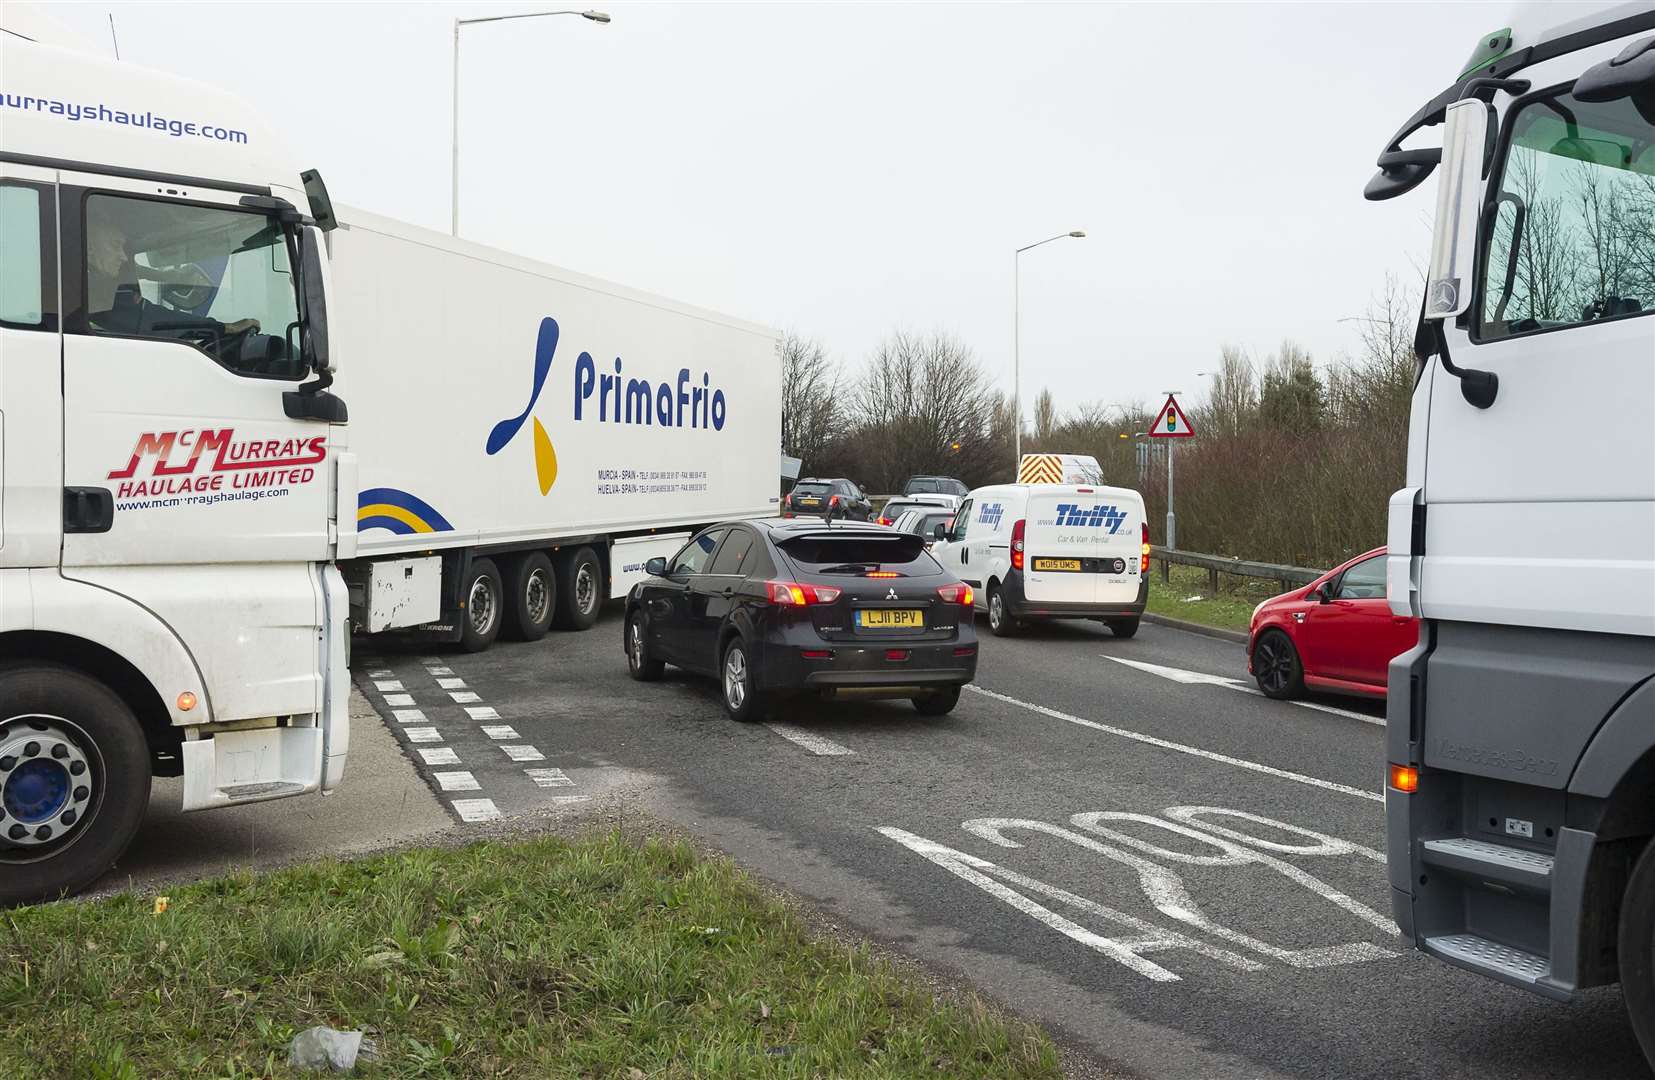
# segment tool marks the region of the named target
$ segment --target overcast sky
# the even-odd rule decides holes
[[[1014,248],[1072,228],[1089,232],[1023,255],[1022,344],[1025,401],[1047,384],[1061,403],[1147,401],[1167,387],[1195,392],[1227,341],[1263,357],[1286,336],[1306,344],[1320,363],[1357,349],[1352,323],[1390,270],[1412,283],[1425,256],[1434,183],[1389,204],[1366,204],[1360,193],[1383,142],[1417,106],[1451,82],[1482,32],[1507,24],[1505,4],[664,4],[602,0],[610,26],[564,16],[466,27],[462,41],[462,234],[522,254],[817,338],[853,367],[892,329],[946,329],[962,338],[997,379],[1010,386]],[[55,18],[107,46],[112,9],[123,60],[195,76],[250,97],[328,182],[334,199],[439,229],[448,228],[452,18],[537,10],[529,4],[85,4],[54,9]]]

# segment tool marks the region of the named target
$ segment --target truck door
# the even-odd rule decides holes
[[[1446,620],[1635,634],[1655,633],[1650,597],[1655,593],[1655,435],[1648,413],[1655,396],[1655,281],[1646,208],[1655,179],[1655,127],[1630,102],[1584,103],[1563,92],[1536,93],[1507,115],[1488,189],[1490,227],[1481,236],[1476,291],[1460,328],[1446,328],[1453,363],[1497,374],[1498,396],[1486,410],[1468,404],[1456,379],[1432,360],[1422,484],[1427,516],[1421,585],[1424,616]],[[1547,86],[1545,69],[1536,69],[1535,86]]]
[[[49,567],[57,563],[62,524],[61,383],[55,224],[57,218],[55,172],[0,162],[0,358],[0,549],[0,568]]]
[[[243,206],[237,193],[67,173],[61,174],[61,240],[65,326],[63,351],[65,531],[61,557],[62,573],[129,597],[165,618],[189,647],[204,675],[216,721],[321,711],[320,639],[323,617],[317,566],[330,557],[331,471],[328,424],[287,418],[282,394],[296,390],[309,375],[299,354],[295,235],[267,212]]]

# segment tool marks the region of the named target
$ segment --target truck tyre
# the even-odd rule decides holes
[[[1621,904],[1618,939],[1619,976],[1631,1026],[1646,1058],[1655,1068],[1655,840],[1650,840],[1633,870]]]
[[[640,681],[655,681],[661,678],[665,667],[664,662],[654,657],[649,645],[649,628],[646,614],[639,608],[628,615],[626,633],[626,653],[628,658],[629,672],[634,679]]]
[[[1000,637],[1008,637],[1016,635],[1017,622],[1011,615],[1003,595],[1003,591],[998,585],[990,584],[987,605],[989,628],[994,635]]]
[[[1106,624],[1115,638],[1130,639],[1134,637],[1139,629],[1141,618],[1137,616],[1130,617],[1105,619]]]
[[[604,599],[604,577],[601,564],[595,552],[589,547],[583,547],[563,556],[558,562],[557,601],[554,625],[563,630],[584,630],[590,628],[596,621]]]
[[[1281,631],[1273,629],[1261,634],[1254,646],[1252,668],[1258,688],[1267,697],[1280,700],[1286,700],[1302,697],[1304,690],[1302,662],[1291,640]]]
[[[512,639],[523,641],[535,641],[545,636],[552,624],[557,596],[556,576],[550,559],[543,552],[532,552],[507,564],[505,575],[506,618],[503,628]]]
[[[745,723],[758,722],[765,718],[768,703],[756,687],[750,653],[744,639],[736,635],[726,643],[720,659],[719,673],[721,694],[726,712],[732,719]]]
[[[459,644],[464,651],[474,653],[488,649],[499,635],[504,615],[504,594],[501,576],[493,561],[484,557],[471,561],[462,592],[465,606],[461,612],[462,635]]]
[[[126,851],[146,812],[150,793],[150,755],[143,732],[130,708],[104,684],[69,668],[41,661],[0,665],[0,906],[54,899],[81,890],[106,873]]]

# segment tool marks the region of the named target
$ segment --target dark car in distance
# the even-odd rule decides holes
[[[970,489],[961,481],[953,477],[939,476],[910,476],[904,483],[901,495],[930,494],[943,494],[964,497],[970,493]]]
[[[805,478],[798,481],[788,495],[783,498],[781,508],[783,518],[805,515],[844,520],[869,521],[873,515],[872,501],[854,482],[843,478],[822,479],[816,478]]]
[[[757,721],[784,696],[814,692],[828,698],[908,698],[922,715],[939,716],[954,709],[963,685],[975,677],[977,654],[972,591],[927,553],[924,538],[875,525],[803,519],[771,519],[718,524],[698,533],[670,560],[655,558],[645,565],[650,577],[632,588],[626,599],[623,646],[634,679],[657,680],[667,663],[719,679],[724,707],[734,720]]]

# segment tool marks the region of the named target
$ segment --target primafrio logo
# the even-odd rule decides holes
[[[314,466],[326,460],[326,437],[292,438],[237,438],[233,428],[191,429],[140,434],[126,466],[108,472],[108,479],[126,481],[118,486],[115,498],[124,499],[268,488],[308,483],[317,475]],[[143,468],[146,461],[150,464],[146,474]]]
[[[592,353],[582,351],[573,365],[573,420],[633,425],[722,430],[727,420],[728,402],[722,389],[711,386],[709,373],[702,372],[698,387],[689,368],[681,368],[674,379],[652,383],[646,379],[624,377],[622,358],[614,358],[613,373],[599,373]],[[527,403],[518,415],[499,421],[491,430],[484,449],[492,456],[508,446],[526,423],[531,423],[537,478],[543,495],[548,494],[557,477],[557,455],[542,421],[532,415],[552,366],[561,333],[557,321],[549,316],[541,320],[536,343],[531,392]]]
[[[1095,528],[1106,528],[1110,534],[1117,534],[1128,515],[1113,505],[1095,504],[1084,508],[1077,504],[1063,503],[1057,505],[1055,524],[1059,526]]]

